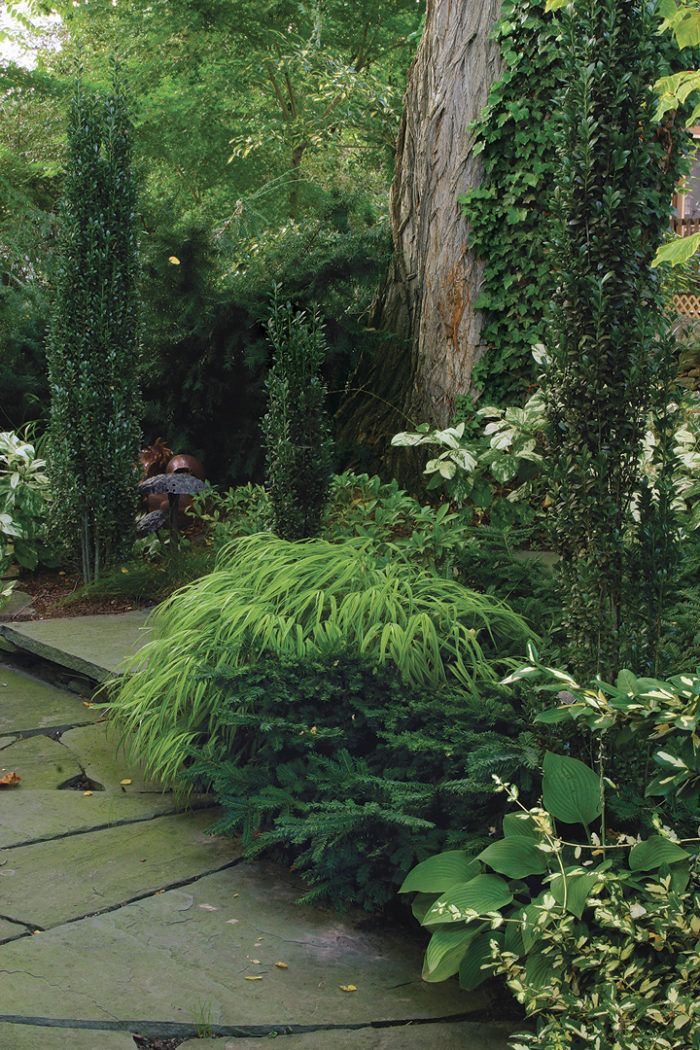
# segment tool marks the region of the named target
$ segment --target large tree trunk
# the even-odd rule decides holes
[[[427,0],[426,24],[419,49],[409,74],[390,201],[394,254],[391,270],[376,307],[372,326],[395,336],[372,362],[364,361],[340,417],[342,437],[370,447],[385,464],[399,465],[385,454],[393,432],[424,421],[445,426],[452,416],[457,397],[468,392],[473,367],[481,352],[481,317],[474,307],[481,279],[481,266],[468,247],[468,225],[459,212],[458,197],[481,180],[481,164],[473,152],[474,138],[471,125],[480,114],[499,69],[498,46],[488,38],[502,6],[500,0]]]

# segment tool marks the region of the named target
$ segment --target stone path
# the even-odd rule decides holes
[[[487,1005],[481,995],[466,996],[453,983],[429,986],[420,980],[421,944],[402,931],[339,918],[331,912],[296,905],[301,887],[286,871],[272,864],[242,861],[236,842],[204,834],[217,814],[204,799],[185,813],[127,762],[115,737],[88,698],[60,689],[13,667],[0,665],[0,773],[14,771],[23,779],[17,788],[0,788],[0,1050],[135,1050],[135,1039],[177,1038],[184,1049],[250,1050],[276,1034],[283,1050],[506,1050],[508,1026],[479,1024],[468,1017]],[[114,641],[97,656],[87,646],[95,625],[72,621],[71,651],[95,666],[115,655]],[[133,622],[122,633],[133,644]]]

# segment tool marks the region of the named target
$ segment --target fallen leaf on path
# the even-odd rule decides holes
[[[339,986],[340,990],[346,993],[353,993],[357,991],[357,986],[351,984],[347,985],[343,985]]]
[[[213,912],[217,911],[218,908],[209,904],[201,904],[197,906],[202,910]]]
[[[83,792],[83,797],[89,797],[93,795],[93,791],[91,790],[87,790]]]
[[[234,924],[239,924],[240,920],[238,919],[233,918],[233,919],[226,920],[227,924],[236,925]]]
[[[263,976],[261,975],[249,975],[244,977],[244,979],[248,981],[259,981],[263,980]]]
[[[280,961],[279,961],[275,963],[275,967],[279,969],[285,970],[289,968],[287,963]]]
[[[121,786],[127,786],[132,784],[133,780],[129,778],[125,778],[120,781]]]
[[[21,782],[21,778],[15,771],[10,771],[6,772],[0,773],[0,787],[10,787],[15,786]]]

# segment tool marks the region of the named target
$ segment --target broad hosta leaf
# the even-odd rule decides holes
[[[544,873],[547,869],[545,854],[533,842],[520,838],[511,837],[493,843],[478,855],[478,858],[496,871],[511,878],[524,878],[531,875]]]
[[[536,952],[529,956],[525,965],[525,971],[528,982],[534,989],[538,991],[545,987],[549,982],[552,975],[552,966],[551,959],[540,952]]]
[[[477,937],[470,946],[459,968],[459,981],[461,988],[467,991],[473,991],[491,975],[491,969],[481,969],[492,960],[490,942],[494,940],[503,945],[503,934],[499,932],[487,931]]]
[[[587,766],[579,760],[547,752],[544,762],[543,787],[543,799],[546,810],[557,819],[570,824],[580,823],[588,826],[600,815],[602,809],[601,786],[598,776]]]
[[[461,912],[474,911],[480,914],[496,911],[513,901],[512,893],[507,883],[496,875],[479,875],[468,882],[454,887],[440,897],[428,912],[423,922],[426,926],[459,921]]]
[[[522,813],[508,813],[503,820],[503,831],[505,838],[512,838],[525,839],[531,842],[541,842],[541,836],[536,829],[532,819],[528,814]]]
[[[525,946],[522,934],[521,923],[525,909],[521,909],[508,916],[512,920],[505,924],[505,931],[504,944],[505,950],[519,957],[523,956],[526,952]]]
[[[454,850],[442,853],[420,863],[409,873],[401,887],[400,892],[441,893],[457,883],[467,882],[480,873],[480,865],[463,851]]]
[[[586,902],[596,884],[601,880],[598,872],[586,872],[575,868],[566,871],[566,887],[562,875],[560,875],[553,879],[550,886],[550,890],[556,901],[563,906],[566,898],[566,909],[580,919],[585,908]]]
[[[417,921],[422,924],[424,918],[427,913],[439,896],[439,893],[417,893],[413,899],[411,905],[412,914]]]
[[[462,961],[470,945],[483,929],[483,924],[474,923],[470,926],[444,927],[435,931],[432,935],[424,956],[423,980],[431,983],[445,980],[458,972]]]
[[[666,864],[670,864],[689,859],[689,854],[678,845],[663,837],[656,835],[634,846],[630,852],[629,863],[631,870],[638,871],[649,871],[657,869]]]

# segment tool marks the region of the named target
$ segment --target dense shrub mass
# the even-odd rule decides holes
[[[132,736],[133,747],[144,754],[149,770],[168,784],[175,783],[196,740],[221,733],[220,706],[226,694],[216,679],[200,677],[203,669],[254,667],[267,657],[310,659],[348,649],[376,665],[392,669],[409,688],[433,691],[448,688],[466,697],[477,697],[483,686],[496,683],[504,656],[518,654],[530,633],[523,620],[506,605],[400,559],[393,562],[377,557],[370,543],[357,540],[333,544],[320,540],[294,544],[264,533],[238,539],[221,552],[218,569],[184,589],[157,609],[152,619],[153,637],[131,663],[131,673],[118,684],[114,710]]]
[[[202,673],[202,680],[214,680],[222,695],[217,708],[218,734],[193,746],[194,762],[187,774],[194,782],[210,785],[225,814],[212,831],[241,835],[248,855],[267,853],[284,858],[311,885],[306,900],[322,898],[338,907],[355,904],[372,911],[389,902],[409,868],[435,850],[467,842],[477,850],[488,843],[489,830],[496,822],[501,808],[490,787],[492,773],[526,784],[538,756],[533,737],[526,730],[527,715],[520,701],[496,687],[484,688],[476,698],[446,687],[426,689],[407,686],[391,666],[381,667],[348,651],[335,656],[288,659],[265,658],[254,667],[220,668]]]

